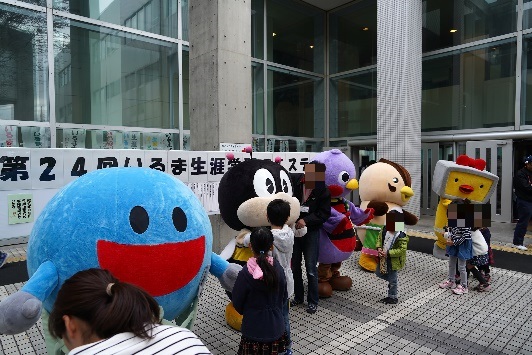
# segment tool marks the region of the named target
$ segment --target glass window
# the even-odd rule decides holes
[[[252,0],[251,7],[252,5],[251,14],[251,56],[255,58],[263,59],[264,45],[264,4],[263,0]]]
[[[183,74],[182,72],[183,82],[183,124],[184,130],[190,130],[189,104],[189,53],[188,48],[184,48],[182,55],[183,64],[182,66]]]
[[[19,0],[23,2],[32,4],[45,7],[47,4],[47,0]]]
[[[69,70],[70,82],[64,86],[56,85],[56,110],[57,122],[125,126],[165,128],[178,128],[178,119],[170,108],[170,97],[173,105],[179,105],[175,97],[176,85],[179,79],[177,61],[177,45],[148,38],[70,21],[66,19],[54,18],[54,35],[55,81],[61,83],[63,71]]]
[[[532,0],[524,0],[523,3],[523,29],[525,29],[532,28]]]
[[[41,121],[49,121],[48,108],[48,62],[46,28],[46,14],[42,13],[5,5],[0,5],[0,120]]]
[[[177,4],[178,0],[140,0],[136,1],[124,0],[54,0],[53,3],[54,8],[82,16],[136,29],[177,38],[177,29],[178,25],[177,16]]]
[[[423,27],[422,31],[423,45],[423,51],[427,52],[506,34],[516,32],[517,13],[516,8],[518,0],[483,0],[479,1],[465,0],[423,0],[422,5],[422,17]]]
[[[253,134],[264,134],[264,69],[262,64],[252,63],[252,111],[253,109],[252,117],[253,115],[252,130]]]
[[[268,107],[267,134],[282,136],[307,137],[324,138],[324,98],[323,79],[307,76],[284,70],[268,70]]]
[[[163,150],[178,149],[179,134],[175,133],[122,131],[116,130],[88,130],[80,128],[74,128],[70,129],[57,129],[57,137],[58,147],[65,148],[105,149],[132,149],[155,150]],[[138,162],[130,162],[131,166],[137,166]]]
[[[482,128],[509,126],[513,126],[515,119],[515,78],[516,44],[515,40],[508,40],[452,52],[440,56],[423,59],[422,110],[422,131],[429,131]]]
[[[273,62],[313,72],[323,73],[324,61],[324,20],[325,12],[314,7],[308,6],[302,3],[291,0],[269,0],[267,4],[267,38],[268,50],[267,59]]]
[[[368,135],[375,135],[377,126],[377,95],[376,68],[366,71],[330,79],[330,110],[329,129],[331,138],[346,137]]]
[[[182,18],[182,39],[188,41],[189,39],[188,30],[189,32],[189,1],[187,0],[181,0]]]
[[[291,139],[275,137],[266,139],[266,151],[269,152],[321,152],[323,149],[323,141],[308,140],[302,139]]]
[[[329,23],[330,73],[332,74],[362,67],[376,64],[377,60],[377,6],[375,1],[363,1],[344,8],[329,15]]]
[[[522,88],[521,103],[521,123],[527,125],[532,125],[532,34],[528,34],[530,35],[525,36],[523,40],[522,73],[522,83],[521,90]]]

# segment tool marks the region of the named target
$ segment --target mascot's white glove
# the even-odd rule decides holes
[[[32,327],[40,318],[42,307],[42,302],[34,296],[29,293],[23,291],[19,291],[4,299],[0,304],[0,334],[7,334],[11,335],[23,332]]]
[[[251,231],[248,231],[250,230],[244,228],[244,229],[241,230],[235,238],[236,240],[236,244],[241,247],[248,247],[249,245]]]
[[[294,229],[294,236],[297,237],[302,237],[307,234],[307,228],[306,226],[298,229]]]
[[[232,292],[235,283],[238,275],[241,270],[242,270],[242,266],[237,264],[231,263],[230,262],[227,268],[219,279],[222,286],[226,291],[231,292]]]

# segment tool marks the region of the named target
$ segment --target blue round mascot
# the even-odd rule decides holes
[[[86,174],[65,187],[52,198],[35,223],[28,244],[28,268],[30,279],[21,290],[9,296],[0,303],[0,333],[13,334],[25,331],[37,321],[44,306],[43,322],[52,308],[59,289],[66,279],[81,270],[92,268],[108,269],[113,275],[122,281],[135,284],[153,295],[163,309],[165,320],[176,320],[178,325],[190,327],[195,317],[199,293],[206,274],[209,271],[219,278],[224,288],[231,290],[240,267],[231,266],[212,251],[212,232],[210,222],[201,204],[190,189],[176,178],[156,170],[141,168],[110,168],[96,171]]]

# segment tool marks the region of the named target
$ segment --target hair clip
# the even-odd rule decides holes
[[[106,293],[110,296],[112,296],[112,291],[111,289],[114,284],[115,283],[109,283],[106,288]]]

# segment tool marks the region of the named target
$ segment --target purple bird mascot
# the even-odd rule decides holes
[[[369,208],[365,210],[359,208],[345,198],[348,193],[358,188],[358,182],[356,178],[356,170],[352,161],[337,148],[317,154],[312,160],[325,164],[326,168],[325,177],[325,183],[331,194],[331,216],[323,225],[320,231],[319,242],[318,291],[321,298],[331,297],[333,290],[344,291],[350,289],[352,285],[352,279],[347,276],[341,276],[339,270],[343,261],[349,258],[356,247],[357,241],[354,225],[363,225],[373,218],[373,209]]]

